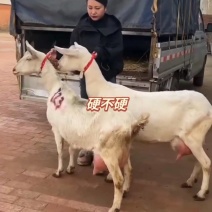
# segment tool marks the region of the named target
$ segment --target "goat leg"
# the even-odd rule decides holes
[[[70,146],[69,147],[69,157],[70,155],[69,161],[68,168],[67,166],[66,173],[69,174],[73,174],[75,170],[74,159],[74,153],[75,153],[74,149]]]
[[[123,193],[123,197],[126,197],[127,193],[129,192],[130,186],[131,181],[132,169],[130,158],[129,156],[128,161],[124,167],[124,178]]]
[[[113,159],[110,157],[105,157],[101,155],[101,156],[105,162],[112,177],[114,184],[114,195],[113,204],[111,208],[110,207],[109,212],[116,212],[120,211],[121,204],[123,197],[123,192],[124,178],[122,174],[121,170],[119,166],[118,160]]]
[[[57,171],[51,176],[58,178],[61,177],[61,173],[63,172],[63,139],[59,133],[56,128],[52,128],[52,130],[54,134],[56,144],[57,148],[58,156],[58,167]]]
[[[193,184],[197,182],[197,178],[201,170],[201,166],[199,162],[196,162],[195,164],[192,172],[191,175],[187,181],[180,186],[183,188],[189,188],[193,187]]]

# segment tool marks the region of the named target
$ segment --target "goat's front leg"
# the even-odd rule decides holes
[[[56,172],[55,173],[54,172],[52,176],[57,178],[61,177],[61,173],[63,170],[63,139],[59,133],[57,129],[53,128],[52,129],[52,130],[54,134],[56,144],[57,148],[58,156],[58,168]]]
[[[74,160],[74,155],[75,151],[70,145],[69,147],[69,155],[70,157],[68,166],[66,172],[69,174],[73,174],[75,169]]]
[[[119,165],[118,160],[115,159],[111,157],[105,157],[101,155],[101,156],[105,163],[112,177],[114,185],[114,195],[113,204],[111,208],[110,207],[109,212],[119,212],[120,210],[122,200],[123,196],[123,189],[124,179],[121,171]]]

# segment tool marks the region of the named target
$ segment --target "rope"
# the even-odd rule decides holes
[[[151,53],[149,61],[149,75],[151,78],[154,60],[157,56],[157,52],[156,45],[158,41],[158,37],[156,27],[156,18],[155,14],[156,14],[158,10],[158,5],[157,7],[158,1],[159,0],[154,0],[152,5],[151,10],[153,14],[153,20],[152,35],[150,51]]]
[[[154,0],[153,4],[151,8],[151,10],[153,13],[154,14],[158,11],[157,2],[159,0]]]

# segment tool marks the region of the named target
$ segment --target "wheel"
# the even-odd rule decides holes
[[[179,72],[177,72],[179,71],[175,72],[172,78],[171,87],[170,86],[170,91],[175,91],[179,90],[179,83],[180,79],[179,78]]]
[[[193,78],[193,84],[194,86],[198,86],[199,87],[203,85],[204,77],[205,64],[206,64],[207,57],[205,57],[204,63],[202,68],[200,72]]]

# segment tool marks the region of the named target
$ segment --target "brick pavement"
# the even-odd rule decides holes
[[[113,185],[105,183],[102,177],[92,176],[92,167],[77,167],[74,175],[64,175],[59,179],[52,178],[52,174],[57,167],[57,157],[56,148],[52,133],[46,119],[46,107],[45,103],[31,102],[24,100],[19,100],[19,96],[17,80],[12,74],[12,69],[15,63],[15,51],[14,42],[11,36],[0,33],[0,140],[0,211],[7,212],[34,212],[38,211],[49,212],[70,212],[74,211],[87,212],[104,212],[111,206],[113,197]],[[166,145],[148,145],[136,143],[133,148],[132,160],[133,166],[133,180],[129,196],[123,200],[122,210],[129,212],[210,212],[212,207],[212,195],[208,195],[208,200],[203,203],[193,201],[192,196],[200,186],[199,181],[195,188],[187,190],[181,189],[179,185],[188,177],[192,169],[193,162],[189,159],[183,159],[181,162],[175,163],[175,154],[170,150],[170,146]],[[64,164],[68,165],[68,155],[67,146],[65,146],[64,159]],[[207,84],[206,89],[211,90],[211,87],[207,77]],[[208,137],[212,138],[211,130]],[[210,157],[212,152],[208,151]]]

